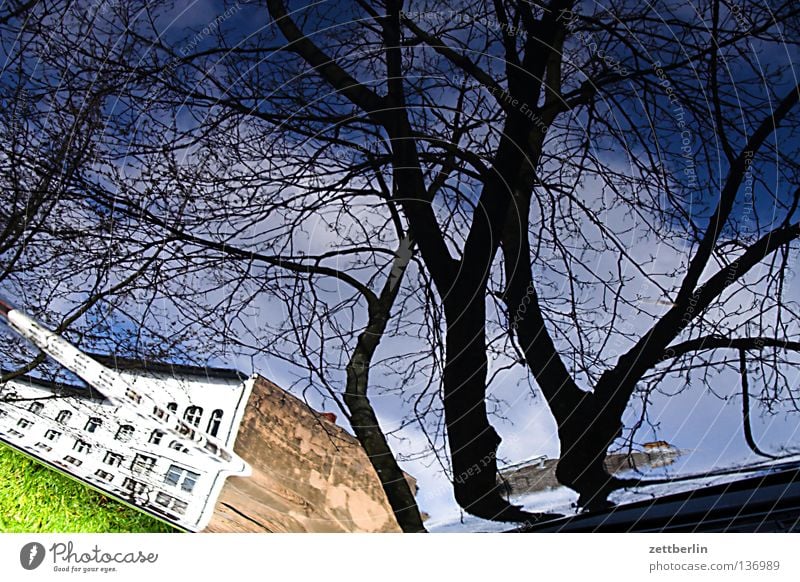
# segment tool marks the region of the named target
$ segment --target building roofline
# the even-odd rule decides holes
[[[191,365],[132,358],[92,353],[85,354],[102,364],[118,371],[139,371],[157,374],[199,376],[209,378],[244,381],[249,376],[238,370],[231,368],[223,368]]]
[[[18,382],[31,384],[48,390],[59,396],[73,396],[85,399],[94,400],[100,402],[106,400],[106,397],[101,393],[87,384],[84,386],[58,381],[54,381],[25,374],[10,379],[9,382]],[[0,367],[0,375],[4,375],[13,372]]]
[[[114,356],[91,353],[86,354],[107,367],[123,372],[141,372],[174,376],[190,376],[214,379],[244,381],[248,379],[247,375],[236,369],[196,366]],[[79,385],[58,381],[49,380],[27,374],[23,374],[10,381],[22,381],[42,387],[62,395],[76,396],[101,401],[105,399],[104,395],[87,385]],[[0,367],[0,375],[6,375],[14,371]]]

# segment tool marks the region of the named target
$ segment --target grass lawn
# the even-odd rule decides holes
[[[0,444],[0,532],[66,532],[170,532],[175,530],[166,524],[115,501]]]

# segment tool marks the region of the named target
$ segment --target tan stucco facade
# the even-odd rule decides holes
[[[249,398],[235,444],[235,451],[253,467],[253,475],[248,477],[232,477],[227,480],[218,499],[213,517],[205,532],[400,532],[377,475],[359,442],[347,432],[268,380],[258,377]]]

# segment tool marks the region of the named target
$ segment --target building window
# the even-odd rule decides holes
[[[208,426],[207,432],[212,436],[217,436],[221,423],[223,415],[223,411],[220,409],[215,409],[211,414]]]
[[[165,477],[165,483],[174,486],[180,486],[181,490],[188,492],[191,492],[194,488],[199,475],[198,474],[176,465],[171,465]]]
[[[75,443],[73,447],[73,450],[79,453],[90,453],[92,448],[90,444],[80,439],[76,439]]]
[[[93,433],[102,425],[102,419],[95,417],[91,417],[88,421],[85,427],[86,432]]]
[[[184,415],[184,419],[190,424],[197,426],[199,425],[203,411],[202,407],[196,406],[189,406]]]
[[[82,461],[71,456],[64,456],[64,461],[76,466],[80,466],[82,463]]]
[[[177,411],[177,403],[173,402],[167,404],[167,410],[174,413],[175,412]]]
[[[73,359],[73,366],[77,369],[79,373],[87,370],[87,358],[81,354]]]
[[[113,481],[113,476],[112,474],[102,470],[98,470],[95,472],[95,476],[105,481],[109,482]]]
[[[43,410],[44,406],[41,402],[34,401],[29,404],[28,409],[31,413],[37,414],[41,412]]]
[[[28,428],[33,425],[33,423],[26,419],[22,418],[18,421],[17,425],[21,428],[26,429],[24,428]]]
[[[146,473],[152,471],[156,461],[157,460],[153,457],[141,454],[136,454],[133,462],[131,468],[133,472],[138,473]]]
[[[116,434],[114,439],[124,442],[130,441],[134,432],[134,427],[130,425],[121,425]]]
[[[139,394],[131,388],[126,389],[126,397],[127,397],[131,400],[136,403],[140,403],[142,398],[140,394]]]
[[[114,385],[115,381],[114,377],[113,377],[106,371],[104,370],[100,372],[99,377],[100,384],[106,387],[111,387]]]
[[[192,429],[190,425],[184,422],[179,425],[178,430],[179,434],[185,437],[189,440],[194,440],[196,433],[196,431]]]
[[[122,455],[110,452],[106,452],[104,459],[104,463],[105,463],[111,466],[120,466],[124,458]]]
[[[154,430],[151,434],[149,440],[150,444],[156,444],[156,445],[160,444],[166,432],[159,430]]]
[[[169,448],[176,450],[183,453],[187,453],[188,451],[189,450],[178,441],[174,440],[169,444]]]
[[[53,441],[57,441],[58,439],[61,435],[61,433],[55,430],[51,429],[50,429],[45,432],[44,437],[49,440]]]
[[[7,416],[7,412],[4,410],[0,410],[0,418]]]
[[[18,438],[22,438],[26,435],[14,429],[8,429],[9,434]]]
[[[37,442],[34,446],[47,452],[48,452],[52,451],[52,447],[42,442]]]
[[[145,484],[130,478],[126,478],[123,482],[123,487],[128,490],[134,493],[143,493],[146,488]]]
[[[165,508],[174,510],[177,513],[183,515],[188,507],[186,503],[176,498],[161,492],[159,492],[156,496],[155,502]]]
[[[72,415],[71,411],[65,410],[60,411],[56,417],[56,422],[63,424],[67,424],[70,419]]]

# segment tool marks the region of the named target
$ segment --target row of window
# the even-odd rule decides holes
[[[164,482],[172,486],[179,487],[184,491],[191,492],[196,484],[199,474],[175,465],[171,465],[165,477]],[[135,473],[144,474],[152,471],[156,463],[157,458],[139,453],[135,457],[130,469]],[[112,467],[120,467],[124,461],[124,455],[107,450],[102,462]],[[92,450],[92,444],[76,437],[72,450],[80,454],[90,454]],[[53,429],[48,429],[45,434],[45,438],[55,443],[63,434]],[[99,469],[95,474],[99,477],[109,482],[113,480],[113,474]],[[64,457],[64,461],[76,466],[82,465],[82,460],[69,455]],[[156,430],[151,436],[151,442],[159,443],[163,437],[165,432]],[[33,446],[48,452],[52,451],[52,447],[44,442],[38,442]],[[179,442],[173,441],[169,447],[185,452],[186,450]],[[23,438],[24,434],[14,429],[9,429],[8,433],[19,438]],[[33,424],[29,421],[20,418],[20,426],[24,428]]]
[[[163,431],[157,429],[152,432],[148,440],[152,444],[158,445],[163,441],[163,437],[167,434]],[[173,440],[169,445],[169,447],[180,452],[185,453],[189,450],[184,446],[177,440]]]
[[[206,431],[210,436],[217,436],[223,415],[222,409],[214,409],[210,416]],[[188,423],[194,426],[199,426],[203,413],[203,408],[199,406],[189,406],[184,413],[184,420]],[[166,408],[171,412],[176,412],[177,408],[177,404],[171,402]]]
[[[169,468],[164,479],[164,483],[188,493],[192,492],[200,475],[185,468],[173,464]],[[180,513],[184,513],[187,505],[182,501],[163,493],[159,493],[155,501],[167,508],[174,509]],[[144,470],[151,471],[155,463],[155,458],[144,455],[137,455],[134,465],[134,470],[140,473]],[[122,486],[133,493],[142,493],[146,491],[146,484],[126,476],[123,482]],[[121,455],[108,453],[103,461],[112,466],[119,466],[123,459]],[[102,469],[95,470],[95,476],[109,483],[113,482],[115,475]],[[68,455],[62,460],[77,467],[82,465],[82,460]]]
[[[184,515],[188,507],[187,503],[163,492],[157,492],[155,500],[156,503],[166,509],[171,510],[178,514]],[[125,489],[135,494],[139,494],[144,493],[147,489],[146,485],[143,483],[131,478],[125,478],[122,485]],[[110,482],[113,476],[102,471],[97,471],[95,475]]]
[[[160,491],[156,496],[156,503],[167,509],[173,510],[177,514],[183,515],[188,507],[187,503]]]
[[[162,492],[158,492],[155,499],[155,503],[166,509],[171,510],[178,514],[184,515],[188,507],[187,503],[177,498]],[[168,479],[177,477],[184,479],[183,484],[187,483],[189,478],[186,474],[194,476],[189,487],[181,486],[182,490],[190,492],[198,475],[187,470],[174,465],[169,468],[171,469],[165,482],[174,485],[178,483],[173,483]],[[122,485],[126,489],[132,493],[137,494],[143,493],[147,490],[147,486],[141,482],[131,478],[125,478]],[[94,473],[99,477],[109,482],[113,479],[112,475],[100,470]]]
[[[129,425],[122,425],[117,434],[117,440],[125,441],[130,440],[130,436],[133,432],[133,427]],[[73,450],[82,453],[90,453],[92,445],[78,438],[73,446]],[[154,430],[149,438],[149,442],[156,445],[160,444],[166,433],[160,430]],[[62,433],[54,429],[48,429],[44,435],[45,439],[55,442],[62,436]],[[179,441],[175,440],[170,443],[169,447],[184,453],[189,451]],[[22,428],[28,428],[34,424],[26,419],[20,419],[17,424]],[[15,435],[24,436],[21,432],[14,431]],[[38,448],[45,448],[43,445]],[[107,453],[113,455],[115,453]],[[51,450],[50,448],[45,450]]]
[[[207,432],[212,436],[217,436],[223,416],[223,411],[220,409],[215,409],[211,414],[207,428]],[[186,409],[184,416],[184,420],[188,423],[198,427],[203,414],[203,408],[198,406],[191,406]],[[129,438],[134,429],[128,425],[123,425],[114,437],[125,442]],[[95,432],[102,424],[102,420],[93,416],[88,421],[85,427],[86,432]],[[73,414],[67,410],[60,410],[56,417],[56,422],[67,425]],[[33,401],[28,406],[28,410],[35,414],[39,413],[43,410],[44,406],[41,402]],[[177,410],[177,403],[171,403],[166,406],[169,411],[174,412]]]
[[[222,418],[222,410],[214,410],[209,423],[208,431],[211,436],[216,436],[218,432]],[[135,430],[132,425],[121,425],[117,431],[114,438],[122,442],[130,441]],[[94,433],[102,424],[102,419],[95,417],[90,417],[85,425],[84,430],[89,433]],[[67,424],[73,413],[67,410],[61,410],[56,417],[56,421],[62,424]],[[160,444],[165,432],[157,430],[150,435],[149,442],[153,444]],[[190,409],[196,408],[203,412],[201,407],[190,407],[187,411],[187,422],[197,425],[200,417],[191,416]],[[45,435],[50,440],[56,440],[61,433],[49,429]],[[28,409],[35,413],[40,411],[43,405],[38,402],[32,402]],[[29,428],[34,423],[26,419],[20,419],[17,424],[22,428]],[[174,442],[169,446],[185,452],[187,450],[178,443]],[[5,416],[5,411],[0,411]]]
[[[114,439],[124,442],[129,441],[134,431],[134,427],[130,425],[122,425],[118,430]],[[86,432],[93,434],[103,421],[97,418],[90,418],[85,427]],[[53,429],[48,429],[45,433],[45,438],[52,441],[58,440],[62,433]],[[26,419],[20,419],[17,424],[24,428],[28,428],[34,424]]]
[[[172,464],[169,468],[164,479],[165,484],[175,487],[179,487],[186,492],[192,492],[200,475],[188,469]],[[146,474],[152,471],[156,463],[156,458],[151,456],[137,453],[131,466],[131,470],[135,473],[140,474]],[[115,453],[107,452],[103,462],[111,466],[120,466],[124,459],[123,456]],[[114,476],[106,474],[105,480],[110,482]]]

